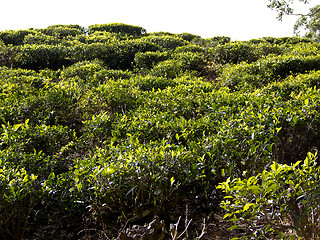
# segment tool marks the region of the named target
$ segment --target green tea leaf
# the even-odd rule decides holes
[[[243,207],[243,211],[247,211],[250,207],[256,205],[252,203],[249,203],[247,204]]]

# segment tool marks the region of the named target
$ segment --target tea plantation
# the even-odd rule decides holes
[[[120,24],[96,24],[86,28],[76,25],[55,25],[46,28],[0,32],[0,239],[217,239],[208,235],[216,222],[231,228],[223,239],[230,239],[234,236],[245,239],[284,239],[298,237],[309,239],[319,237],[320,199],[320,170],[317,161],[317,153],[320,143],[320,44],[307,39],[294,37],[253,39],[249,41],[232,41],[227,37],[202,38],[189,33],[175,34],[164,32],[149,33],[142,27]],[[226,215],[223,220],[216,220],[218,214]]]

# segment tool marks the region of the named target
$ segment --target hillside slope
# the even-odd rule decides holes
[[[215,187],[229,177],[241,177],[244,170],[249,175],[255,175],[268,168],[273,161],[285,164],[290,164],[305,158],[308,152],[317,150],[320,143],[319,123],[320,45],[307,39],[293,38],[269,38],[232,42],[227,36],[205,39],[189,33],[175,34],[163,32],[149,33],[141,27],[121,24],[90,25],[88,29],[75,25],[55,25],[47,28],[0,32],[0,220],[0,239],[41,239],[52,236],[56,239],[112,239],[121,235],[121,239],[138,239],[131,236],[129,232],[133,225],[141,226],[152,221],[155,215],[165,222],[152,227],[155,231],[150,239],[170,239],[170,223],[176,223],[181,215],[178,233],[182,232],[190,219],[194,219],[187,233],[190,240],[201,234],[202,219],[207,219],[207,231],[211,231],[208,224],[216,213],[220,214],[219,203],[224,194]]]

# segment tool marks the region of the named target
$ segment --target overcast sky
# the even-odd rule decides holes
[[[293,36],[293,24],[297,18],[286,16],[281,23],[276,18],[277,13],[267,8],[268,0],[164,0],[158,1],[146,0],[55,0],[1,0],[0,17],[0,30],[38,28],[42,28],[56,24],[78,24],[84,27],[94,24],[119,22],[143,27],[149,32],[164,31],[174,33],[188,32],[206,38],[217,36],[229,36],[233,40],[245,40],[270,36],[274,37]],[[305,10],[302,4],[299,10]]]

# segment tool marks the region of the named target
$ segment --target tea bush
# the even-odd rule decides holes
[[[37,78],[33,76],[34,72],[29,70],[23,71],[17,70],[12,72],[8,71],[3,71],[2,87],[1,98],[0,97],[1,105],[1,118],[5,123],[9,122],[13,124],[18,123],[27,119],[32,116],[32,110],[28,104],[29,101],[35,101],[35,97],[39,92],[43,88],[45,88],[46,84],[41,78]]]
[[[196,75],[200,75],[200,72],[202,72],[206,64],[206,61],[204,55],[200,53],[188,52],[180,52],[172,54],[172,58],[164,61],[161,61],[157,64],[150,70],[150,74],[159,77],[163,76],[167,78],[172,79],[184,74],[184,73]]]
[[[210,38],[206,39],[212,42],[219,43],[217,44],[222,44],[229,43],[231,40],[231,38],[226,36],[218,36]]]
[[[141,38],[140,38],[139,42],[143,41],[145,42],[152,43],[160,47],[162,51],[167,51],[176,49],[178,47],[183,46],[188,44],[188,42],[182,38],[180,37],[168,35],[164,35],[160,36],[148,35],[150,36],[145,36]]]
[[[192,44],[194,44],[202,47],[206,49],[209,49],[214,47],[220,44],[221,45],[228,43],[231,41],[230,37],[222,36],[215,36],[217,37],[202,39],[204,38],[196,38],[192,40]]]
[[[199,71],[203,70],[203,69],[206,64],[206,60],[204,54],[196,52],[192,52],[184,51],[186,52],[181,52],[173,54],[172,58],[176,60],[181,62],[184,71],[189,70]]]
[[[89,34],[93,33],[97,31],[103,31],[117,33],[126,34],[134,36],[140,36],[146,33],[146,30],[143,28],[138,26],[134,26],[120,23],[113,23],[111,24],[100,24],[90,25],[88,28],[88,32]]]
[[[57,38],[59,37],[47,35],[43,33],[39,32],[38,32],[34,34],[29,34],[24,37],[23,43],[26,44],[37,44],[54,45],[58,45],[60,42],[61,44],[61,39]]]
[[[81,61],[92,61],[96,59],[102,60],[106,62],[108,58],[112,58],[115,50],[112,49],[112,45],[110,45],[102,43],[96,43],[88,44],[80,43],[69,47],[68,50],[70,53],[70,57],[74,63]]]
[[[113,120],[111,116],[107,113],[103,113],[92,117],[90,120],[84,121],[82,130],[83,132],[83,136],[82,134],[81,139],[84,143],[88,147],[94,148],[95,146],[102,147],[104,146],[106,142],[110,137],[111,136],[112,124]]]
[[[136,54],[134,59],[135,67],[141,70],[145,69],[149,69],[153,67],[155,65],[160,62],[168,59],[169,57],[169,56],[168,52],[162,52],[156,51],[158,52],[139,52]]]
[[[95,32],[88,35],[79,35],[75,38],[78,40],[83,43],[89,44],[94,43],[111,43],[116,41],[120,39],[121,40],[126,40],[127,38],[120,34],[111,32],[95,31]]]
[[[287,78],[280,82],[276,82],[269,84],[263,88],[262,87],[261,92],[269,93],[269,94],[273,93],[277,93],[278,96],[281,96],[284,101],[286,101],[292,99],[300,93],[304,89],[311,88],[315,88],[313,87],[319,88],[320,71],[311,71],[310,73],[298,74],[297,76],[293,76],[291,75]]]
[[[66,79],[71,78],[78,77],[84,80],[86,80],[96,72],[100,71],[104,69],[103,64],[103,63],[96,60],[97,61],[88,61],[78,62],[69,67],[65,69],[61,72],[61,78]]]
[[[174,52],[177,53],[184,52],[188,52],[201,53],[205,54],[206,52],[204,48],[200,46],[193,44],[188,44],[190,45],[180,46],[182,47],[177,47]]]
[[[133,216],[140,219],[157,214],[162,215],[161,209],[171,208],[175,205],[177,200],[173,199],[173,194],[179,192],[180,187],[192,184],[194,177],[200,177],[198,167],[200,159],[194,159],[183,147],[164,143],[165,141],[152,143],[148,145],[142,145],[132,136],[128,135],[128,139],[126,145],[111,145],[108,151],[104,149],[97,149],[94,156],[83,160],[76,165],[74,173],[75,188],[82,193],[83,199],[88,205],[90,199],[94,199],[90,205],[98,221],[108,226],[112,225],[116,217],[119,213],[123,214],[120,221],[124,221]],[[105,210],[100,210],[104,203],[111,207]],[[187,169],[189,170],[181,175],[181,169]],[[113,153],[117,152],[117,158]]]
[[[123,44],[127,46],[131,49],[132,49],[134,54],[140,52],[154,52],[162,50],[164,51],[166,51],[162,49],[161,45],[156,42],[150,41],[151,40],[147,37],[143,37],[136,39],[132,39],[125,42]]]
[[[239,63],[243,61],[250,63],[256,61],[262,57],[271,54],[278,55],[282,53],[283,49],[279,46],[265,43],[253,44],[249,42],[231,42],[225,44],[214,47],[210,52],[212,56],[216,62],[224,64],[231,63],[235,64]]]
[[[1,218],[0,223],[0,237],[4,239],[21,239],[26,231],[28,226],[28,222],[31,216],[35,214],[35,207],[41,200],[42,194],[41,187],[37,180],[37,176],[32,174],[28,174],[25,169],[11,166],[0,160],[0,181],[1,185],[0,190],[1,194],[0,201],[0,214]]]
[[[137,85],[138,85],[140,90],[145,91],[156,91],[159,89],[164,89],[168,87],[172,87],[177,85],[177,83],[176,82],[166,78],[160,77],[155,77],[148,75],[144,76],[146,77],[133,78],[132,81],[135,81]]]
[[[53,25],[46,28],[36,30],[38,31],[45,34],[46,35],[53,36],[59,39],[62,39],[70,36],[74,37],[78,35],[81,35],[85,33],[85,29],[82,27],[78,25]]]
[[[218,81],[222,86],[226,86],[233,90],[238,90],[243,89],[255,87],[253,88],[261,87],[266,84],[275,81],[279,81],[285,78],[290,75],[294,74],[303,73],[313,70],[319,70],[319,65],[320,59],[318,55],[314,56],[285,56],[263,58],[257,61],[250,64],[246,63],[243,63],[235,65],[228,65],[223,68],[220,76]]]
[[[142,100],[143,96],[141,92],[138,87],[131,83],[130,79],[123,79],[121,80],[110,80],[94,89],[89,93],[90,102],[88,104],[93,106],[91,107],[99,108],[103,113],[104,111],[119,112],[125,114],[129,110],[134,109],[139,106],[139,105]]]
[[[48,125],[59,125],[68,126],[71,128],[77,128],[77,124],[81,124],[81,116],[80,107],[77,102],[80,100],[79,85],[75,84],[71,84],[71,86],[67,87],[68,86],[62,87],[58,85],[52,85],[45,89],[39,91],[32,95],[31,94],[24,97],[20,104],[17,106],[17,110],[23,119],[29,118],[32,123],[42,123]],[[15,102],[15,98],[11,100]],[[11,113],[10,116],[14,117]]]
[[[117,40],[116,42],[106,43],[102,43],[82,44],[80,43],[68,48],[68,50],[71,54],[71,58],[73,62],[84,61],[84,60],[91,61],[97,59],[102,60],[105,64],[107,66],[112,69],[122,70],[133,69],[132,63],[137,52],[156,51],[160,48],[159,47],[149,42],[132,40],[124,41]]]
[[[195,39],[201,39],[201,38],[200,36],[189,33],[182,33],[178,35],[180,37],[187,41],[191,42],[192,41]]]
[[[93,74],[90,79],[91,83],[96,84],[94,85],[103,84],[110,79],[111,80],[128,79],[134,76],[133,72],[132,72],[128,70],[122,71],[124,70],[117,70],[109,69],[111,70],[105,69],[101,69],[103,70],[98,71]]]
[[[17,67],[36,70],[48,68],[55,69],[62,68],[63,66],[67,66],[71,64],[71,62],[69,59],[68,52],[66,48],[60,45],[44,45],[32,44],[30,45],[25,45],[21,46],[17,55],[16,66]]]
[[[0,45],[0,66],[15,67],[17,66],[16,61],[17,61],[17,57],[19,50],[17,47],[13,46],[6,46]]]
[[[292,45],[302,43],[307,43],[314,42],[310,39],[306,38],[295,37],[295,36],[293,37],[282,37],[278,38],[272,37],[263,37],[262,40],[263,40],[270,43],[275,44],[285,44]]]
[[[16,166],[20,166],[30,173],[36,174],[41,179],[45,178],[51,171],[56,172],[65,171],[68,167],[69,162],[65,160],[64,162],[59,159],[60,155],[67,157],[64,152],[67,146],[73,143],[72,142],[76,140],[75,132],[67,127],[59,126],[52,126],[40,125],[34,126],[30,125],[27,119],[24,124],[19,124],[9,125],[11,124],[2,125],[1,147],[3,150],[1,153],[1,159],[7,163]]]
[[[233,229],[239,228],[239,222],[245,222],[246,230],[246,235],[242,237],[247,240],[250,234],[255,238],[270,236],[276,232],[279,238],[284,238],[284,232],[288,229],[293,229],[296,237],[307,239],[315,239],[319,237],[319,230],[318,221],[313,221],[319,218],[319,196],[318,192],[319,178],[319,168],[317,165],[317,154],[308,153],[308,155],[304,161],[299,161],[292,165],[283,165],[276,163],[272,163],[269,169],[255,176],[248,176],[244,179],[228,179],[217,187],[222,189],[226,194],[225,200],[221,202],[222,207],[228,211],[224,216],[234,223]],[[255,226],[262,224],[262,227]]]
[[[284,54],[289,55],[307,56],[318,55],[319,49],[319,44],[312,43],[308,42],[310,43],[301,43],[290,46],[288,46],[286,50],[285,49]]]
[[[1,31],[0,34],[0,38],[4,44],[5,43],[7,45],[11,44],[12,45],[19,45],[23,44],[26,35],[32,34],[36,31],[30,30],[18,30],[16,31],[12,30],[8,30],[6,31]]]
[[[171,79],[175,78],[179,76],[183,73],[183,66],[179,60],[175,60],[169,59],[171,60],[168,60],[160,62],[155,66],[151,69],[150,74],[157,77],[165,77]]]

